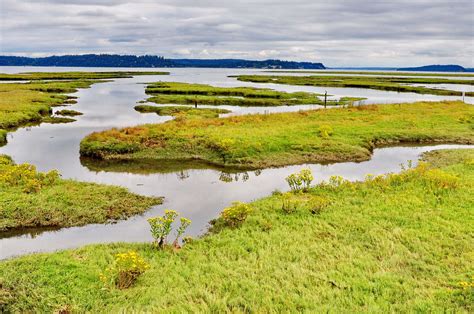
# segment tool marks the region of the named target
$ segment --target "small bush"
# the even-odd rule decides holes
[[[10,159],[6,158],[0,158],[0,165],[2,168],[0,172],[0,186],[4,185],[12,187],[21,187],[25,193],[34,193],[39,192],[42,188],[54,185],[60,176],[59,172],[55,170],[46,173],[38,172],[37,171],[35,166],[27,164],[14,165]]]
[[[173,210],[165,210],[165,215],[161,216],[154,217],[147,220],[150,225],[150,230],[154,239],[154,244],[160,248],[164,248],[167,243],[167,239],[172,230],[172,225],[175,220],[178,216],[177,212]],[[190,220],[181,216],[180,221],[180,225],[177,230],[177,235],[173,243],[174,247],[179,247],[178,243],[180,237],[184,234],[187,227],[191,224],[191,220]]]
[[[294,191],[301,191],[299,190],[307,191],[310,187],[310,185],[314,178],[310,169],[303,169],[298,173],[292,174],[287,177],[286,180],[289,185],[291,190]]]
[[[231,206],[224,209],[221,214],[222,219],[227,226],[233,227],[237,227],[241,225],[245,221],[248,216],[253,210],[251,206],[245,203],[239,202],[233,202]]]
[[[285,213],[289,214],[294,212],[296,211],[298,206],[298,202],[294,199],[294,195],[291,193],[285,193],[281,195],[282,203],[282,209]]]
[[[119,253],[115,255],[114,264],[110,267],[105,270],[105,272],[100,275],[100,278],[106,287],[115,287],[119,289],[126,289],[130,287],[135,283],[139,276],[145,272],[150,266],[145,262],[143,258],[138,255],[135,251],[130,251],[126,253]]]
[[[328,138],[333,134],[333,130],[331,126],[325,125],[323,125],[319,127],[318,130],[320,137],[325,138],[323,139]]]
[[[325,209],[328,205],[329,207],[330,202],[327,198],[319,196],[314,196],[309,200],[308,204],[309,206],[309,210],[311,213],[316,215],[321,213],[323,209]]]

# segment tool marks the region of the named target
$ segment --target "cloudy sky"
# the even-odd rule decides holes
[[[455,63],[474,68],[474,0],[468,0],[366,0],[232,0],[45,0],[0,0],[0,54],[35,56],[58,54],[107,53],[130,54],[151,54],[182,58],[234,58],[263,59],[274,58],[290,60],[323,62],[326,66],[398,66]]]

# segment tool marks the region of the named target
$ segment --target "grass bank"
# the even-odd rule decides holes
[[[10,158],[4,155],[0,155],[0,231],[32,227],[61,227],[76,226],[94,223],[105,223],[142,213],[150,207],[162,203],[161,198],[152,198],[140,196],[130,193],[125,188],[88,183],[84,183],[61,179],[59,174],[55,171],[44,173],[36,171],[35,167],[27,164],[15,165]]]
[[[146,93],[151,96],[148,101],[160,104],[174,104],[203,105],[212,105],[217,106],[221,105],[238,106],[284,106],[314,104],[323,104],[323,101],[319,98],[320,94],[301,92],[287,93],[263,88],[241,87],[226,88],[222,87],[218,87],[202,84],[197,84],[170,82],[158,82],[147,85]],[[359,99],[344,98],[338,101],[328,101],[326,105],[344,105]]]
[[[371,76],[328,76],[324,75],[316,76],[289,76],[249,75],[241,75],[236,78],[241,81],[260,83],[267,83],[310,86],[335,87],[359,88],[401,92],[408,92],[412,93],[451,96],[462,96],[462,92],[445,89],[440,89],[418,86],[410,86],[409,84],[444,84],[457,84],[474,85],[474,80],[462,80],[424,77],[425,78],[403,77]],[[474,96],[474,92],[466,92],[466,96]]]
[[[25,81],[48,80],[101,80],[105,79],[126,78],[130,78],[134,76],[147,75],[168,75],[170,72],[136,71],[120,71],[98,72],[85,72],[78,71],[74,72],[29,72],[14,74],[6,74],[0,73],[0,81]]]
[[[321,70],[317,71],[305,70],[269,70],[263,72],[276,73],[297,73],[320,74],[324,75],[329,74],[366,75],[391,76],[400,76],[431,77],[474,77],[474,73],[453,73],[433,72],[427,73],[413,72],[391,71],[341,71]]]
[[[350,183],[335,179],[331,183],[314,187],[307,193],[291,194],[296,210],[290,214],[282,210],[282,196],[277,194],[251,203],[253,211],[241,227],[222,230],[186,245],[177,252],[156,250],[151,244],[122,244],[96,245],[50,254],[37,254],[0,262],[2,307],[6,312],[50,312],[62,310],[88,312],[334,312],[472,312],[474,301],[473,288],[462,288],[458,282],[471,281],[473,252],[472,243],[474,176],[474,149],[426,155],[426,159],[446,165],[441,169],[431,169],[425,166],[408,170],[399,175],[371,178],[364,182]],[[133,287],[125,290],[103,289],[98,275],[113,262],[115,253],[123,253],[130,250],[138,252],[150,266]],[[321,198],[328,204],[318,213],[314,214],[314,206],[319,206]]]
[[[60,119],[51,118],[52,106],[68,105],[76,103],[75,97],[65,95],[73,93],[82,88],[88,88],[93,84],[97,82],[103,82],[104,79],[125,78],[137,75],[149,75],[168,74],[165,72],[64,72],[60,73],[40,72],[32,73],[8,74],[0,74],[0,81],[17,80],[27,80],[32,81],[27,83],[4,83],[0,84],[0,145],[6,144],[6,137],[5,135],[8,130],[32,123],[50,122],[61,123]],[[69,119],[62,122],[70,122],[75,120]]]
[[[198,108],[182,106],[160,106],[140,105],[135,106],[135,110],[142,113],[155,113],[161,116],[172,116],[179,119],[185,119],[208,118],[218,118],[220,114],[230,113],[230,110],[214,108]]]
[[[420,102],[411,104],[361,106],[350,108],[339,108],[264,115],[251,115],[214,119],[172,121],[162,124],[152,124],[129,128],[110,130],[89,135],[81,143],[81,155],[96,158],[110,160],[199,160],[219,165],[248,168],[260,168],[293,164],[317,162],[360,161],[369,159],[373,148],[377,146],[401,143],[434,143],[438,142],[467,143],[474,143],[474,107],[460,102]]]

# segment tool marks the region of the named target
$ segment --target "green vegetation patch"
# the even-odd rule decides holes
[[[311,86],[334,87],[361,88],[400,92],[408,92],[422,94],[427,94],[451,96],[462,96],[462,92],[444,89],[431,88],[420,86],[411,86],[408,84],[459,84],[474,85],[474,80],[461,80],[437,78],[392,77],[382,76],[379,77],[375,76],[329,76],[325,75],[315,76],[279,76],[257,75],[241,75],[236,78],[241,81],[260,83],[267,83]],[[465,96],[474,96],[474,92],[466,92]]]
[[[389,76],[408,76],[425,77],[423,76],[432,77],[474,77],[474,73],[453,73],[433,72],[427,73],[413,72],[391,71],[386,71],[382,72],[378,71],[332,71],[326,70],[314,71],[308,70],[304,71],[300,70],[271,70],[263,72],[278,73],[298,73],[319,74],[323,75],[330,74],[368,75]]]
[[[0,81],[4,81],[13,80],[17,81],[28,80],[100,80],[104,79],[125,78],[130,78],[134,76],[147,75],[168,75],[170,72],[160,72],[148,71],[144,72],[136,71],[123,71],[101,72],[83,72],[77,71],[75,72],[30,72],[15,74],[4,74],[0,73]]]
[[[351,183],[335,177],[325,184],[312,188],[306,193],[276,194],[250,204],[252,210],[241,226],[223,228],[218,232],[188,243],[179,251],[157,250],[151,243],[97,245],[49,254],[36,254],[0,262],[2,305],[5,312],[51,312],[63,310],[82,312],[353,312],[472,312],[474,301],[472,288],[463,284],[474,282],[472,266],[473,252],[474,164],[464,160],[440,170],[424,166],[406,170],[403,174],[368,178],[365,182]],[[130,288],[123,290],[113,288],[105,289],[99,278],[106,268],[113,265],[115,253],[125,254],[134,250],[149,267]],[[284,210],[284,195],[288,195],[294,210],[290,212]],[[457,153],[438,153],[436,158],[447,161]],[[474,157],[474,149],[461,151],[471,161]]]
[[[78,116],[83,115],[83,113],[73,110],[65,109],[54,112],[56,115],[67,116]]]
[[[0,231],[30,227],[57,227],[76,226],[94,223],[104,223],[128,217],[137,214],[142,213],[150,207],[161,203],[163,199],[140,196],[128,192],[125,188],[66,180],[61,179],[57,170],[46,173],[38,172],[34,166],[27,164],[15,165],[8,156],[0,155]]]
[[[322,100],[317,97],[321,94],[302,92],[287,93],[269,89],[246,87],[236,87],[230,88],[218,87],[202,84],[179,83],[173,82],[158,82],[147,85],[146,93],[151,96],[148,101],[160,104],[179,104],[202,105],[213,105],[217,106],[221,105],[240,106],[284,106],[312,104],[322,104]]]
[[[230,113],[230,110],[213,108],[199,108],[180,106],[160,106],[140,105],[135,106],[135,110],[142,113],[155,113],[161,116],[172,116],[178,118],[215,118],[219,117],[219,114],[223,114]]]
[[[81,155],[95,158],[113,160],[200,160],[219,165],[247,168],[260,168],[292,164],[318,162],[360,161],[369,159],[373,148],[377,146],[400,143],[434,143],[439,142],[474,143],[474,107],[460,102],[446,102],[421,102],[409,104],[356,106],[352,108],[339,108],[264,115],[249,115],[215,119],[172,121],[162,124],[153,124],[121,129],[114,129],[89,135],[81,143]]]
[[[62,81],[60,82],[39,82],[18,84],[8,83],[0,84],[0,129],[8,129],[13,128],[30,123],[39,123],[45,118],[49,117],[52,112],[51,107],[61,105],[70,99],[64,94],[74,92],[81,88],[88,88],[94,81]]]

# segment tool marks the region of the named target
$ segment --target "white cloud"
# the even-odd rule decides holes
[[[275,58],[311,61],[320,61],[330,66],[399,66],[438,63],[458,63],[473,68],[474,42],[474,0],[391,0],[371,0],[367,1],[351,0],[316,1],[312,0],[243,0],[239,1],[217,0],[202,0],[198,2],[188,0],[1,0],[0,17],[1,23],[0,54],[36,55],[83,53],[157,54],[169,57],[226,58],[249,58],[256,59]]]

